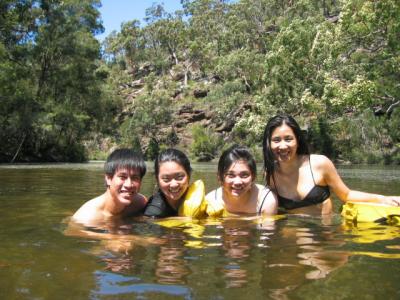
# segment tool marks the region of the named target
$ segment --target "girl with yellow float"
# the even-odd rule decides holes
[[[176,149],[167,149],[159,154],[155,161],[154,166],[155,177],[157,181],[158,189],[155,194],[150,197],[144,212],[145,216],[158,218],[162,217],[179,216],[183,216],[200,217],[204,216],[204,197],[205,191],[203,182],[199,180],[190,185],[190,178],[192,170],[188,157],[182,152]]]
[[[265,214],[272,215],[277,213],[277,201],[273,193],[266,187],[255,183],[256,175],[256,164],[254,158],[246,148],[234,145],[222,154],[218,164],[218,178],[221,186],[204,197],[205,192],[204,183],[200,179],[189,186],[190,176],[192,171],[189,160],[185,154],[176,149],[168,149],[160,153],[156,159],[154,168],[158,186],[158,190],[149,200],[144,212],[145,216],[153,217],[188,216],[198,218],[207,216],[220,217],[236,214]]]

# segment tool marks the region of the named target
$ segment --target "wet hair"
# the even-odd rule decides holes
[[[277,115],[271,118],[266,125],[264,132],[263,139],[263,150],[264,164],[264,168],[266,179],[268,186],[270,183],[270,179],[275,169],[275,158],[273,153],[271,149],[271,137],[274,130],[279,127],[285,124],[292,129],[294,134],[297,141],[298,147],[296,153],[300,155],[310,154],[309,148],[304,136],[303,135],[300,127],[293,117],[289,115],[283,114],[285,115]]]
[[[222,153],[218,163],[218,178],[223,183],[225,174],[234,162],[241,161],[245,162],[248,166],[252,175],[255,180],[257,172],[255,159],[248,149],[246,147],[235,145],[229,148]]]
[[[154,165],[154,169],[155,175],[158,181],[159,169],[160,171],[160,165],[165,162],[174,162],[178,164],[183,167],[183,168],[190,178],[192,170],[189,159],[188,158],[182,151],[176,149],[170,148],[165,150],[160,153],[159,154],[155,160]]]
[[[107,176],[113,177],[117,170],[122,169],[133,169],[138,170],[141,178],[146,174],[146,165],[142,155],[130,149],[124,148],[120,148],[122,149],[117,149],[112,152],[108,157],[104,165],[104,171]]]

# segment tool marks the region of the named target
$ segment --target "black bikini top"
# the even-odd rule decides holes
[[[279,206],[280,206],[288,210],[309,206],[319,204],[323,202],[330,197],[330,191],[329,186],[316,185],[315,182],[311,166],[310,158],[309,156],[309,161],[310,169],[312,177],[314,184],[314,186],[305,197],[301,200],[294,200],[283,197],[279,195],[275,179],[274,180]]]
[[[155,194],[150,197],[148,203],[145,208],[143,213],[145,216],[157,218],[175,216],[178,214],[176,210],[174,208],[170,206],[162,192],[158,190]]]

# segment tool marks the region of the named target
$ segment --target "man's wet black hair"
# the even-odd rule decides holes
[[[145,175],[147,170],[145,162],[142,155],[136,152],[131,149],[125,148],[120,148],[122,149],[117,149],[112,152],[108,157],[104,165],[104,171],[107,176],[111,177],[115,174],[117,170],[122,169],[133,169],[138,170],[141,178]]]

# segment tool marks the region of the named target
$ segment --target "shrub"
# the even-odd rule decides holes
[[[221,145],[221,139],[209,130],[204,128],[200,125],[194,125],[192,128],[193,142],[190,148],[191,155],[195,157],[199,161],[209,161],[216,157],[219,148]]]

